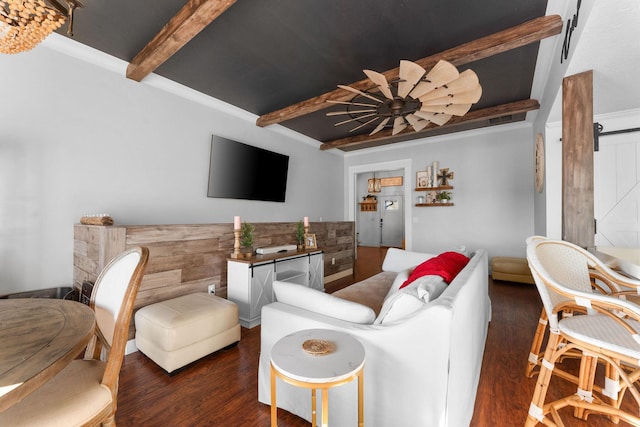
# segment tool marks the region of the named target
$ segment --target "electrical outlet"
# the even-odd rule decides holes
[[[335,265],[335,258],[332,258],[331,260],[331,264],[334,265]]]
[[[215,295],[216,291],[215,288],[215,284],[212,284],[208,286],[208,293],[212,295]]]

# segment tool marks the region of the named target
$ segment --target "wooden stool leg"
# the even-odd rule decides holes
[[[312,427],[316,427],[316,389],[312,387],[311,392],[312,396]]]
[[[361,369],[358,375],[358,427],[364,427],[364,412],[363,408],[364,400],[364,369]]]
[[[322,427],[328,427],[328,388],[323,388],[322,391]]]
[[[539,358],[541,353],[541,349],[544,336],[546,329],[547,329],[548,319],[545,309],[543,307],[531,346],[527,367],[525,374],[528,377],[532,377],[534,373],[534,369],[539,365]]]
[[[272,364],[270,368],[271,396],[271,427],[277,427],[277,414],[276,393],[276,379],[274,369]]]
[[[592,402],[592,392],[597,366],[598,358],[590,355],[583,355],[581,359],[577,393],[580,396],[588,402]],[[585,419],[585,409],[579,406],[574,408],[574,415],[576,418]]]
[[[558,345],[561,340],[560,335],[551,331],[549,335],[549,339],[541,365],[529,410],[529,412],[525,423],[525,427],[534,427],[539,421],[539,419],[544,417],[544,404],[549,384],[552,374],[553,367],[548,365],[548,361],[555,361],[554,355]]]

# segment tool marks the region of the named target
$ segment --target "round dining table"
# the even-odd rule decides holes
[[[54,299],[28,298],[15,298],[11,299],[0,299],[0,412],[16,403],[57,374],[82,352],[92,337],[95,326],[95,316],[93,310],[86,305],[74,301]]]

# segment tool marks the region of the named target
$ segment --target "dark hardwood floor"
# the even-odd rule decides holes
[[[242,339],[237,346],[214,353],[194,363],[172,376],[167,375],[164,371],[139,352],[126,356],[121,372],[116,421],[119,426],[268,426],[270,422],[270,407],[257,402],[257,373],[260,339],[260,326],[252,329],[242,329]],[[541,304],[534,286],[494,281],[488,278],[492,303],[492,319],[489,329],[472,426],[520,426],[524,424],[535,382],[524,375],[529,348],[541,309]],[[326,289],[331,292],[379,272],[386,249],[359,247],[355,276],[328,284]],[[566,408],[563,413],[565,426],[615,426],[604,417],[592,414],[587,422],[575,419]],[[278,414],[279,426],[291,427],[311,425],[298,417],[279,409]],[[553,380],[550,395],[570,394],[576,388],[564,382]]]

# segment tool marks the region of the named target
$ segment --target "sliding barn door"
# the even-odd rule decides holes
[[[599,139],[599,150],[594,156],[595,176],[594,174],[595,215],[597,222],[597,232],[595,238],[596,246],[640,247],[640,133],[630,134],[614,135]]]

